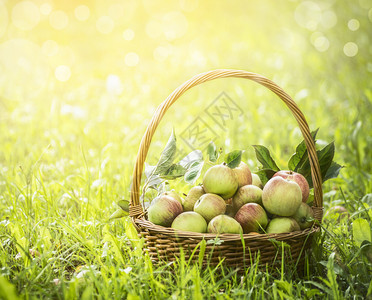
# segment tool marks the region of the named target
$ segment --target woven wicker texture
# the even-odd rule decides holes
[[[240,70],[218,69],[197,75],[184,83],[176,89],[160,104],[151,120],[141,141],[133,173],[133,179],[130,202],[130,215],[141,237],[145,238],[145,249],[155,261],[162,260],[173,260],[180,255],[180,247],[186,249],[186,257],[190,256],[193,250],[202,239],[213,240],[217,236],[212,234],[202,234],[190,232],[176,232],[172,229],[155,225],[145,219],[145,213],[140,203],[139,198],[141,193],[140,186],[143,169],[152,138],[161,120],[168,109],[189,89],[200,84],[214,79],[232,77],[249,79],[264,86],[276,94],[289,108],[296,120],[304,138],[308,153],[314,190],[314,202],[313,207],[315,218],[320,222],[322,218],[322,200],[322,181],[318,159],[316,153],[315,145],[311,136],[309,127],[303,114],[291,97],[272,81],[258,74]],[[303,252],[310,247],[313,233],[319,231],[319,226],[307,230],[289,233],[277,234],[263,234],[259,235],[243,234],[244,248],[241,236],[224,234],[218,237],[223,242],[218,245],[208,245],[206,252],[211,253],[205,257],[213,264],[217,264],[222,258],[229,265],[235,267],[249,264],[260,251],[260,263],[268,263],[281,258],[277,254],[277,246],[271,240],[283,241],[291,246],[289,255],[293,261],[297,261],[301,266],[303,262]],[[194,254],[197,258],[198,248]]]

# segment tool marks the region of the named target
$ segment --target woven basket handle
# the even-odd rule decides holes
[[[297,105],[288,94],[287,94],[277,85],[272,81],[258,74],[253,73],[241,70],[218,69],[196,75],[181,85],[170,94],[165,101],[160,104],[151,120],[141,141],[133,173],[133,179],[131,191],[130,206],[130,217],[137,218],[143,214],[143,208],[139,201],[140,193],[140,185],[144,164],[152,138],[158,125],[166,112],[173,103],[183,94],[191,88],[205,82],[219,78],[223,78],[232,77],[249,79],[258,83],[264,86],[276,94],[287,106],[291,111],[297,121],[306,144],[311,168],[311,172],[314,189],[314,207],[321,208],[323,204],[322,191],[322,180],[319,163],[317,156],[314,142],[311,135],[309,127],[303,114]]]

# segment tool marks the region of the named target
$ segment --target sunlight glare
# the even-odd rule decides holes
[[[38,24],[40,20],[40,16],[39,9],[33,2],[29,1],[23,1],[18,3],[13,7],[12,14],[12,21],[15,26],[19,29],[27,31],[31,30]]]
[[[54,29],[58,30],[62,30],[66,28],[69,22],[69,18],[67,14],[63,11],[59,10],[55,11],[53,11],[50,15],[49,20],[50,24]]]
[[[80,5],[75,8],[74,13],[77,20],[81,21],[85,21],[89,18],[90,14],[90,8],[85,5]]]

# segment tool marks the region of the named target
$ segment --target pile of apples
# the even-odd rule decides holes
[[[184,231],[221,234],[227,233],[231,234],[250,233],[256,234],[263,233],[282,233],[302,230],[312,226],[314,217],[312,208],[306,204],[309,194],[309,185],[305,177],[298,173],[290,171],[279,171],[263,186],[259,177],[251,172],[247,164],[241,162],[237,168],[231,168],[225,164],[216,165],[208,169],[203,178],[202,185],[192,187],[184,199],[173,190],[164,193],[153,200],[148,210],[148,220],[155,224]]]

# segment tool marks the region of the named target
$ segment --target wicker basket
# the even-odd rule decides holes
[[[280,87],[270,80],[258,74],[240,70],[219,69],[197,75],[184,83],[171,93],[168,97],[157,109],[142,139],[134,168],[130,204],[130,216],[140,236],[144,238],[144,251],[148,252],[153,261],[174,261],[183,253],[187,259],[198,260],[201,247],[197,247],[201,241],[217,239],[215,234],[176,231],[170,228],[155,225],[146,219],[146,213],[139,201],[140,193],[140,185],[144,164],[153,135],[162,118],[170,106],[184,93],[189,89],[200,84],[214,79],[232,77],[250,79],[264,86],[276,94],[287,106],[291,111],[298,123],[306,144],[310,163],[314,190],[314,202],[313,207],[315,218],[320,222],[323,214],[322,203],[322,182],[319,164],[314,143],[307,123],[304,116],[294,101]],[[236,234],[223,234],[218,236],[219,243],[206,243],[203,264],[216,265],[223,261],[225,265],[236,268],[243,268],[251,265],[259,255],[259,265],[272,265],[281,261],[283,253],[301,269],[304,263],[304,253],[310,249],[313,235],[321,229],[316,224],[312,228],[296,232],[277,234],[245,234],[241,236]],[[291,247],[283,247],[286,251],[277,251],[282,241]]]

